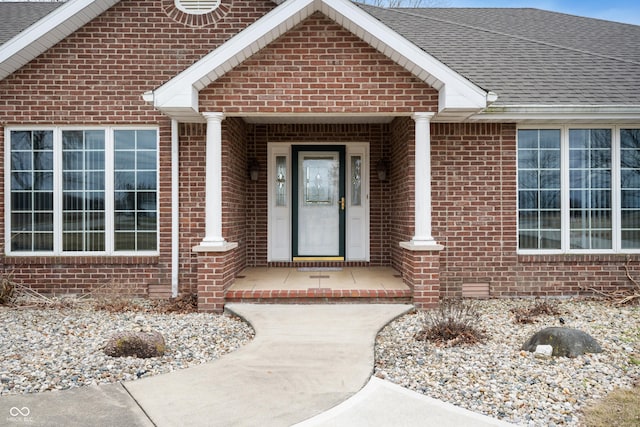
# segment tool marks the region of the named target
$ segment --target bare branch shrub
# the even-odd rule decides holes
[[[556,315],[560,314],[557,307],[557,304],[545,300],[537,302],[534,306],[527,308],[513,308],[510,310],[514,315],[514,322],[521,324],[531,324],[536,322],[538,317],[544,315]]]
[[[0,278],[0,305],[8,305],[13,303],[15,299],[16,291],[16,285],[12,279],[11,274],[3,273]]]
[[[426,311],[425,328],[415,335],[415,340],[432,341],[438,345],[453,346],[464,344],[476,344],[484,341],[486,337],[483,332],[478,329],[477,324],[480,318],[480,314],[476,302],[471,300],[449,299],[442,300],[438,308],[427,312]]]
[[[631,259],[628,255],[623,267],[625,271],[625,275],[632,285],[631,289],[625,290],[619,290],[607,292],[603,291],[587,286],[581,286],[581,289],[594,293],[610,301],[617,305],[636,304],[640,303],[640,282],[636,279],[632,277],[629,267]]]

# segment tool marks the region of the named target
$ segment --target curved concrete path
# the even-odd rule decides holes
[[[252,342],[239,350],[213,362],[188,369],[124,384],[126,388],[156,426],[205,426],[209,425],[230,426],[289,426],[314,416],[339,404],[363,388],[372,373],[374,358],[373,346],[377,332],[389,321],[411,309],[409,305],[269,305],[230,304],[225,308],[245,319],[255,328],[256,336]]]
[[[370,376],[373,370],[375,335],[385,324],[413,307],[408,305],[253,305],[227,305],[228,310],[246,319],[256,330],[256,338],[244,347],[210,363],[137,381],[64,391],[0,397],[0,425],[59,426],[172,426],[290,426],[298,423],[306,427],[351,427],[436,425],[440,427],[475,426],[505,426],[509,424],[441,402]]]

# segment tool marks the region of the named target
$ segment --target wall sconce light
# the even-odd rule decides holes
[[[253,181],[257,181],[259,177],[260,166],[258,161],[256,158],[252,158],[249,162],[248,168],[250,179]]]
[[[381,181],[386,181],[388,176],[389,164],[388,160],[384,159],[380,159],[377,163],[376,166],[376,170],[378,178]]]

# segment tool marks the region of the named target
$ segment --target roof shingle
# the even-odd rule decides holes
[[[64,4],[63,2],[0,2],[0,44],[3,44],[27,28],[31,25],[47,15],[57,8]]]
[[[384,9],[362,5],[365,10],[424,50],[484,89],[496,92],[499,97],[495,105],[640,105],[640,26],[624,24],[534,9],[460,8]]]

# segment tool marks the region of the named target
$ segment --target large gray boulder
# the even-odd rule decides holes
[[[553,348],[552,356],[559,357],[576,357],[585,353],[601,353],[602,349],[595,339],[585,332],[576,329],[559,327],[549,327],[538,332],[531,337],[522,347],[522,349],[531,352],[535,352],[538,345],[551,345]]]
[[[159,357],[163,355],[165,351],[165,342],[163,336],[158,332],[154,331],[150,332],[131,331],[119,332],[115,334],[108,340],[103,349],[106,355],[114,357],[129,357],[144,358]]]

